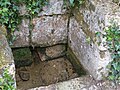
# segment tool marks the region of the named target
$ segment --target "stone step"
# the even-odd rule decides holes
[[[98,82],[93,79],[90,75],[88,75],[81,77],[77,78],[62,82],[54,84],[48,86],[44,86],[30,89],[27,90],[120,90],[120,86],[118,84],[117,89],[115,86],[112,82],[108,81],[100,81]]]

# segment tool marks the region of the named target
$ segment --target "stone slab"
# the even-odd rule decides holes
[[[60,57],[65,55],[66,51],[66,46],[64,45],[54,45],[56,46],[45,47],[41,48],[37,48],[37,50],[41,58],[41,61],[49,60],[53,60],[52,59]]]
[[[6,69],[8,70],[8,74],[15,80],[15,68],[13,56],[11,49],[8,44],[6,37],[2,34],[0,32],[0,79],[2,77],[3,73]],[[14,87],[16,87],[16,82],[14,82]]]
[[[70,22],[69,37],[69,46],[72,50],[73,52],[76,56],[85,69],[96,79],[98,80],[102,79],[103,75],[104,77],[107,76],[107,69],[106,67],[111,60],[109,52],[106,50],[101,51],[97,46],[97,45],[92,42],[90,39],[90,41],[86,40],[88,39],[88,37],[83,31],[81,27],[74,18],[71,18]],[[102,58],[101,53],[102,51],[104,55]]]
[[[56,15],[52,16],[43,16],[38,18],[34,18],[33,21],[34,29],[32,31],[32,45],[35,46],[39,46],[44,47],[42,46],[46,47],[44,46],[50,46],[61,43],[66,43],[67,41],[67,28],[68,16],[66,15],[61,15],[63,16],[59,15]]]
[[[104,32],[105,27],[108,25],[108,19],[106,19],[109,15],[115,17],[113,16],[117,16],[118,19],[119,14],[118,12],[120,11],[119,7],[111,1],[107,1],[103,0],[102,1],[90,0],[92,1],[87,1],[85,2],[85,6],[80,8],[80,9],[73,10],[75,18],[71,18],[70,22],[69,39],[69,46],[70,46],[72,50],[78,58],[81,63],[86,70],[97,80],[101,80],[103,77],[107,77],[108,73],[108,69],[106,67],[112,60],[109,52],[104,42],[105,42],[102,35]],[[98,37],[96,36],[95,32],[101,32],[102,34]],[[100,45],[98,44],[99,42],[100,44]]]
[[[66,9],[64,4],[64,0],[49,0],[48,5],[44,6],[42,10],[38,15],[38,16],[49,15],[61,14],[65,14],[66,13]]]
[[[119,90],[120,87],[119,84],[117,88],[114,87],[113,83],[112,83],[108,81],[96,82],[92,77],[88,76],[83,76],[85,77],[81,77],[73,79],[66,81],[51,85],[47,86],[43,86],[34,88],[32,89],[27,89],[30,90]]]
[[[29,34],[30,36],[29,29],[29,20],[27,19],[23,19],[21,25],[18,26],[18,30],[19,28],[18,32],[17,29],[14,33],[14,34],[16,38],[14,42],[13,41],[13,45],[10,46],[14,48],[17,47],[24,47],[29,46]]]

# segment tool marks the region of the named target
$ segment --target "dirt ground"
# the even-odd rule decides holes
[[[59,82],[68,80],[74,78],[78,77],[78,75],[75,71],[73,67],[69,61],[66,58],[62,57],[64,58],[60,58],[50,61],[46,61],[42,62],[42,61],[35,63],[34,63],[30,66],[29,67],[25,67],[17,68],[16,70],[16,74],[17,86],[18,90],[26,90],[30,88],[38,87],[47,85],[52,84]]]

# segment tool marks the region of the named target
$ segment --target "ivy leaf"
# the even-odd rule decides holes
[[[74,6],[74,1],[76,0],[69,0],[71,6]]]
[[[94,34],[98,37],[100,37],[101,33],[102,32],[97,32]]]
[[[8,11],[8,8],[2,8],[4,9],[1,11],[6,12]]]
[[[109,78],[109,80],[114,80],[115,76],[111,75],[107,78]]]

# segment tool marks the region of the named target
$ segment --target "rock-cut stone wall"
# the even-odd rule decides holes
[[[67,11],[64,7],[63,9],[64,5],[64,4],[63,0],[49,0],[49,5],[43,7],[43,11],[38,14],[38,16],[37,16],[30,21],[28,18],[23,18],[22,21],[21,25],[19,25],[19,30],[17,31],[15,31],[14,35],[16,36],[16,40],[14,41],[12,46],[11,47],[15,48],[15,47],[38,46],[42,47],[55,45],[56,44],[61,44],[67,43],[67,33],[68,17]],[[23,16],[27,14],[26,8],[25,5],[21,5],[20,8],[20,15]],[[28,27],[32,24],[33,26],[33,28]]]
[[[8,44],[7,41],[6,37],[5,36],[1,31],[0,29],[0,78],[3,78],[3,74],[6,69],[8,70],[8,74],[10,74],[10,75],[13,79],[14,81],[15,79],[15,68],[13,55],[11,49]],[[10,79],[8,77],[4,77],[5,80]],[[16,82],[14,82],[14,87],[16,87]]]
[[[111,60],[109,51],[107,49],[104,45],[103,40],[101,35],[98,39],[95,34],[97,32],[105,33],[104,32],[105,27],[109,26],[109,20],[112,18],[116,19],[120,26],[120,12],[119,8],[117,4],[112,3],[112,0],[107,1],[105,0],[86,0],[85,4],[80,7],[80,9],[76,8],[73,10],[73,16],[69,18],[69,14],[67,10],[67,9],[64,8],[64,0],[49,0],[49,5],[44,7],[42,12],[39,13],[37,17],[32,19],[33,20],[31,21],[27,18],[23,18],[22,21],[21,25],[18,26],[20,30],[13,32],[16,37],[16,39],[11,47],[13,48],[20,47],[27,47],[31,46],[36,47],[45,47],[63,44],[68,44],[69,47],[73,52],[79,61],[83,66],[95,79],[100,80],[108,75],[108,72],[106,67]],[[2,42],[0,46],[0,58],[3,58],[7,63],[4,64],[7,65],[10,63],[13,63],[13,58],[11,52],[4,35],[0,35],[0,39]],[[27,13],[25,5],[22,5],[20,10],[20,15],[26,15]],[[29,27],[31,23],[32,22],[33,26],[32,31]],[[97,44],[101,41],[100,45]],[[8,59],[6,55],[10,57]],[[50,50],[46,49],[46,50],[50,51],[51,49]]]
[[[99,32],[104,33],[105,28],[110,25],[110,20],[113,19],[120,23],[120,10],[118,5],[113,3],[109,0],[110,1],[102,0],[103,1],[95,0],[86,0],[85,5],[84,5],[80,7],[82,8],[73,10],[74,17],[71,17],[69,27],[69,46],[72,50],[83,66],[95,79],[100,80],[108,75],[108,69],[106,68],[109,63],[110,61],[111,63],[111,59],[109,51],[108,52],[106,45],[104,44],[104,40],[102,37],[102,33],[100,37],[97,37],[95,33]]]

